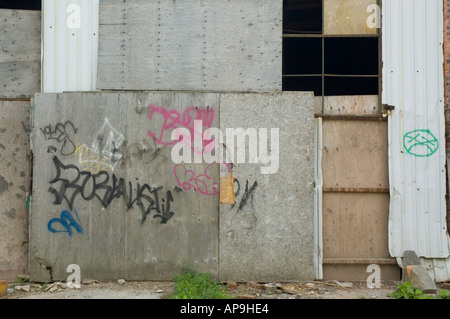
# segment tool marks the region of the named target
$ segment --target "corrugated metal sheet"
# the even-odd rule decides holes
[[[96,89],[98,49],[99,0],[43,0],[42,13],[42,91],[53,93],[67,91],[92,91]]]
[[[446,222],[446,168],[444,103],[443,64],[443,5],[441,0],[383,0],[383,103],[396,106],[389,116],[389,168],[391,201],[390,206],[389,231],[389,247],[392,257],[402,257],[404,250],[414,250],[419,256],[429,258],[445,258],[449,256],[449,239]]]

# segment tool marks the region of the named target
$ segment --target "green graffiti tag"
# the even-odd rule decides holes
[[[432,155],[437,151],[439,147],[439,143],[436,137],[428,130],[415,130],[404,135],[403,142],[404,144],[404,148],[408,154],[418,157],[428,157]]]

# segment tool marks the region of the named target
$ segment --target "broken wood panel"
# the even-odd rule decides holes
[[[365,116],[378,115],[380,114],[379,99],[379,95],[357,95],[353,96],[324,96],[323,111],[322,113],[322,97],[315,97],[316,107],[316,114],[321,113],[327,115],[346,115]]]
[[[1,89],[0,98],[16,98],[31,97],[36,92],[40,91],[41,23],[41,15],[40,11],[11,10],[0,10],[0,44],[2,50],[0,53],[0,85]]]
[[[366,12],[369,5],[377,4],[377,0],[324,0],[324,34],[340,34],[344,35],[351,34],[377,34],[377,28],[370,28],[366,20],[371,16],[372,12]]]
[[[30,135],[30,101],[0,101],[0,208],[0,279],[14,282],[18,274],[28,274],[28,222],[27,197],[30,190],[31,156],[29,139]]]
[[[388,166],[387,123],[379,121],[350,121],[346,120],[342,121],[323,120],[323,149],[322,154],[323,188],[371,188],[384,189],[389,188],[388,171]]]

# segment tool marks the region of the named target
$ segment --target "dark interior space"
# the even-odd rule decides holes
[[[0,0],[0,9],[10,9],[29,10],[41,10],[41,0]]]
[[[379,71],[378,66],[378,38],[374,37],[341,37],[337,38],[325,38],[324,41],[325,67],[324,74],[330,74],[357,75],[378,75]]]
[[[308,33],[322,33],[322,0],[283,0],[283,25],[285,34]]]
[[[304,74],[314,75],[312,74],[321,75],[322,73],[322,38],[283,38],[283,74],[288,75],[299,74],[306,75]]]
[[[322,76],[315,77],[307,76],[306,77],[302,76],[303,77],[283,77],[283,81],[282,85],[284,91],[309,91],[309,92],[313,91],[315,96],[322,96]]]
[[[378,89],[378,78],[370,78],[348,77],[325,77],[324,81],[325,81],[324,85],[325,89],[324,95],[327,96],[352,95],[375,95],[379,94]]]

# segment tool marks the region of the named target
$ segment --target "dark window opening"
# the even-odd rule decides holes
[[[0,0],[0,9],[9,9],[28,10],[41,10],[41,0]]]
[[[322,39],[318,38],[283,38],[283,75],[291,75],[300,74],[304,75],[308,74],[313,75],[322,75]]]
[[[322,0],[284,0],[283,9],[284,33],[288,34],[303,33],[322,33]]]
[[[372,35],[331,35],[323,34],[323,13],[322,0],[284,0],[283,14],[284,18],[283,25],[283,75],[282,90],[287,91],[313,91],[316,96],[347,95],[379,95],[379,77],[380,72],[379,57],[380,51],[378,34]]]
[[[327,74],[363,75],[378,75],[378,38],[372,37],[356,37],[340,38],[324,38],[324,73]]]

